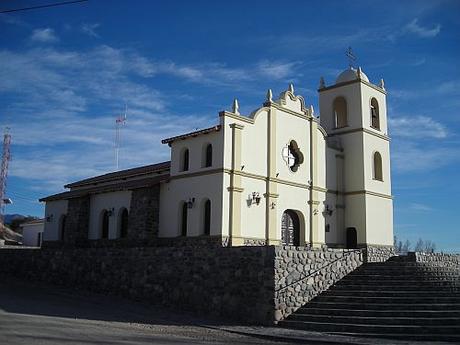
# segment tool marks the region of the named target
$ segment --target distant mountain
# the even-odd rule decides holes
[[[19,214],[6,214],[4,217],[4,223],[6,224],[10,224],[13,220],[18,219],[24,219],[26,216]]]

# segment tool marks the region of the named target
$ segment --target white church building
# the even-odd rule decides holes
[[[382,79],[378,84],[371,83],[362,70],[350,68],[340,74],[332,85],[327,85],[321,77],[319,89],[319,117],[306,105],[303,97],[296,94],[292,85],[276,99],[270,89],[262,106],[247,116],[239,113],[238,101],[234,102],[232,111],[222,111],[213,127],[162,140],[170,147],[171,161],[106,174],[65,185],[68,191],[41,199],[46,203],[44,241],[66,244],[91,243],[168,243],[173,245],[187,243],[212,243],[225,246],[264,245],[326,246],[344,248],[353,248],[365,246],[393,246],[393,211],[391,189],[389,139],[387,125],[386,93]]]

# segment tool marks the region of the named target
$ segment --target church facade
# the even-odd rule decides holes
[[[263,105],[248,116],[241,115],[236,100],[231,111],[221,111],[218,123],[209,128],[165,139],[161,142],[170,147],[171,161],[111,173],[79,181],[65,186],[68,191],[40,199],[46,203],[44,241],[73,244],[95,241],[117,243],[212,243],[225,246],[264,245],[324,246],[343,248],[354,248],[366,246],[393,246],[393,212],[391,188],[389,138],[387,126],[386,95],[383,80],[377,85],[370,82],[362,70],[349,68],[340,74],[334,84],[326,85],[322,77],[319,89],[320,118],[316,116],[312,107],[307,107],[304,98],[296,94],[292,85],[275,100],[270,89]]]

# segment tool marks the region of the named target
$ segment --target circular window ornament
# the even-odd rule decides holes
[[[290,143],[285,146],[282,151],[282,157],[286,164],[292,172],[296,172],[301,164],[303,163],[303,155],[298,146],[296,142],[297,141],[291,140]]]

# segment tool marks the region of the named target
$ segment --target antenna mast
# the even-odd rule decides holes
[[[125,110],[124,115],[121,115],[116,118],[115,125],[115,161],[116,169],[118,172],[119,168],[119,153],[121,145],[121,131],[122,127],[126,124],[127,116],[127,104],[125,104]]]
[[[9,133],[9,129],[10,128],[6,127],[4,132],[3,149],[2,160],[0,174],[0,227],[3,228],[4,213],[5,209],[5,205],[11,203],[10,199],[6,198],[6,186],[8,171],[9,162],[11,159],[10,148],[11,140],[11,136]]]

